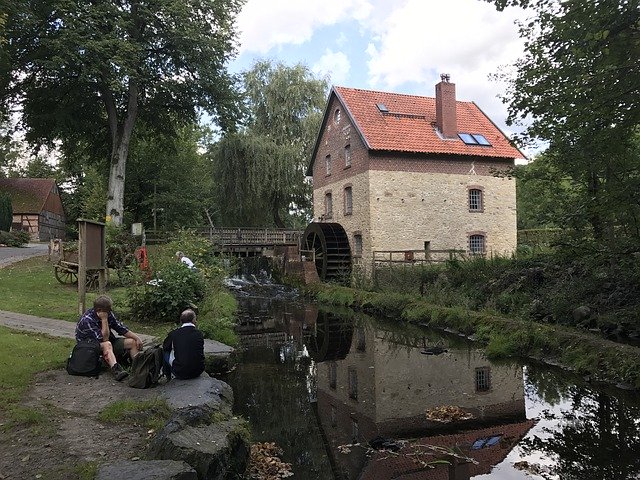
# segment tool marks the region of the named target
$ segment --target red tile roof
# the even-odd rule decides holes
[[[10,195],[12,202],[13,214],[38,214],[42,211],[46,201],[51,191],[55,185],[55,180],[51,179],[25,178],[10,178],[6,179],[0,179],[0,192],[6,192]]]
[[[504,460],[508,454],[520,441],[535,424],[536,420],[531,419],[520,422],[465,431],[449,435],[441,435],[419,438],[410,441],[393,456],[384,451],[376,452],[371,458],[359,478],[363,480],[388,480],[392,479],[413,480],[446,480],[450,478],[448,474],[448,466],[438,465],[433,468],[428,468],[415,460],[421,456],[426,460],[446,459],[446,455],[436,454],[429,456],[434,451],[422,445],[428,445],[441,448],[445,452],[450,449],[456,449],[475,460],[478,464],[471,464],[469,468],[471,477],[479,475],[489,474],[495,466]],[[470,447],[476,439],[500,435],[500,442],[490,447],[474,450]]]
[[[506,158],[524,158],[523,153],[513,146],[501,131],[474,102],[457,101],[456,106],[458,133],[482,134],[492,146],[480,146],[466,145],[460,138],[444,139],[439,136],[434,127],[436,119],[436,109],[435,98],[341,87],[334,87],[332,91],[340,100],[354,124],[361,134],[370,150],[393,151],[411,153],[431,153]],[[379,103],[384,104],[390,112],[384,114],[376,107]]]

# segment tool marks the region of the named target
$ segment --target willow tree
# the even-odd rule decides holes
[[[223,136],[213,150],[213,154],[220,191],[220,209],[226,213],[225,223],[261,225],[270,224],[284,228],[296,211],[302,219],[307,219],[311,204],[311,187],[305,179],[305,172],[320,125],[328,86],[325,79],[315,77],[308,68],[300,64],[289,66],[279,63],[275,65],[268,61],[259,61],[248,71],[243,74],[244,91],[248,114],[246,125],[241,131]]]
[[[15,0],[9,7],[5,25],[6,49],[10,67],[10,77],[0,93],[3,110],[20,109],[27,140],[34,145],[60,143],[69,150],[83,141],[109,144],[109,177],[106,215],[116,224],[122,224],[126,165],[135,123],[142,118],[146,124],[161,128],[179,118],[187,122],[195,121],[198,109],[206,110],[224,130],[235,123],[237,104],[233,78],[227,73],[226,64],[235,51],[234,20],[244,0],[113,0],[94,2],[79,0]]]

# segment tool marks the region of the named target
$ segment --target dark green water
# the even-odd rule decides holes
[[[595,387],[567,374],[552,369],[513,362],[492,362],[470,343],[459,338],[415,327],[382,321],[349,312],[326,311],[299,302],[294,295],[280,287],[259,288],[251,284],[237,290],[240,303],[239,328],[244,348],[237,369],[225,379],[234,389],[236,413],[250,420],[256,442],[276,442],[284,451],[283,460],[292,464],[295,479],[380,479],[515,479],[619,480],[640,478],[640,399],[638,393]],[[443,407],[456,407],[452,421],[443,422]],[[371,439],[376,447],[383,442],[394,451],[371,448]]]

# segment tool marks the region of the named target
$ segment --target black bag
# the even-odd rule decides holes
[[[152,346],[140,352],[133,358],[131,372],[128,381],[129,386],[135,388],[148,388],[157,384],[162,373],[163,361],[163,351],[161,346]]]
[[[101,360],[102,354],[100,344],[95,341],[88,341],[84,340],[78,342],[74,347],[67,361],[66,367],[68,374],[82,376],[99,376],[102,365]]]

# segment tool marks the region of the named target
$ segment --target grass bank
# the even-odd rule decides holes
[[[0,310],[74,322],[78,320],[77,305],[78,299],[75,285],[62,285],[55,279],[53,264],[44,257],[36,257],[12,264],[0,270]],[[237,338],[233,330],[233,320],[237,305],[233,296],[222,288],[215,291],[207,298],[207,303],[201,307],[202,318],[208,320],[201,325],[206,336],[232,346],[237,345]],[[107,288],[107,294],[114,300],[114,310],[119,319],[125,322],[127,326],[136,332],[163,338],[176,325],[170,322],[152,323],[140,322],[131,316],[127,302],[127,289],[123,287]],[[96,292],[87,292],[86,305],[91,306],[97,294]]]
[[[20,401],[26,389],[30,385],[35,374],[39,372],[57,368],[62,368],[75,342],[71,339],[52,338],[45,335],[20,332],[0,326],[0,414],[3,419],[3,427],[7,427],[17,424],[33,424],[41,422],[45,416],[42,412],[20,406]]]
[[[304,288],[306,292],[314,296],[320,303],[343,306],[393,319],[462,333],[484,345],[488,356],[494,358],[525,357],[564,367],[577,373],[589,376],[595,380],[640,389],[640,353],[638,348],[606,340],[597,335],[558,325],[543,324],[530,320],[518,320],[496,314],[474,311],[460,307],[449,307],[433,304],[414,295],[394,293],[379,293],[326,284]]]

